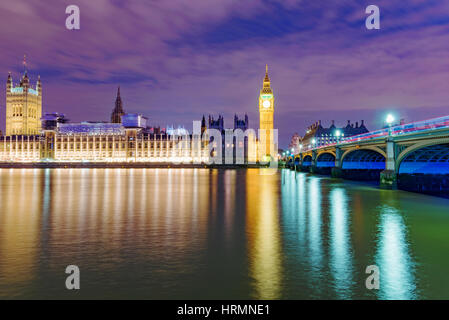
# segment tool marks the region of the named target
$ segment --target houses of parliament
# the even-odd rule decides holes
[[[210,115],[208,125],[203,117],[200,132],[189,133],[182,129],[152,127],[148,125],[148,119],[141,114],[125,113],[119,86],[114,106],[109,121],[87,121],[72,123],[61,113],[47,113],[43,115],[42,95],[43,91],[40,76],[33,87],[26,69],[19,82],[14,85],[11,72],[8,76],[6,86],[6,133],[0,136],[0,162],[6,163],[11,162],[23,163],[32,162],[62,162],[66,163],[77,162],[110,162],[209,163],[220,146],[207,133],[212,129],[219,130],[223,135],[221,141],[225,141],[224,132],[231,129],[224,129],[222,115],[216,121]],[[233,156],[232,163],[244,164],[257,162],[274,154],[273,150],[277,150],[277,146],[272,145],[270,133],[273,127],[274,99],[268,75],[267,68],[259,99],[260,127],[264,132],[258,140],[255,134],[246,133],[244,139],[239,142],[235,136],[232,142]],[[247,115],[241,120],[236,115],[234,119],[234,130],[240,129],[244,131],[249,128]],[[230,145],[223,142],[221,147],[223,156],[230,153],[224,149]],[[237,146],[245,149],[243,153],[235,151]]]

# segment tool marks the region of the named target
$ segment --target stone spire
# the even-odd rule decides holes
[[[114,123],[121,123],[121,116],[124,115],[123,105],[120,94],[120,87],[119,85],[117,92],[117,98],[116,96],[115,106],[111,115],[111,122]]]

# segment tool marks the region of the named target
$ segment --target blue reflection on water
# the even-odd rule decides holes
[[[353,254],[351,246],[351,239],[349,229],[350,223],[350,219],[348,207],[348,198],[345,189],[341,188],[332,189],[330,196],[331,209],[330,222],[330,263],[331,273],[334,279],[334,285],[337,296],[341,299],[350,299],[352,290],[354,269],[353,264]]]
[[[308,198],[309,208],[309,221],[308,226],[309,234],[308,232],[309,240],[309,257],[311,273],[310,275],[311,285],[319,291],[322,287],[323,276],[323,257],[322,230],[321,199],[320,180],[314,177],[309,180],[308,186],[309,192]],[[317,292],[318,296],[322,294],[322,292]]]
[[[407,238],[407,234],[403,218],[399,211],[395,208],[385,205],[381,209],[379,228],[379,234],[377,244],[376,263],[380,270],[380,287],[378,295],[379,299],[388,299],[401,300],[416,299],[415,270],[414,263],[409,253]]]

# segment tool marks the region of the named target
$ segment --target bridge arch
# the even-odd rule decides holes
[[[316,166],[319,167],[334,167],[336,158],[335,153],[326,151],[319,154],[318,155],[316,161]]]
[[[295,156],[294,159],[294,164],[295,166],[299,166],[300,164],[300,156]]]
[[[311,166],[312,162],[312,156],[310,155],[305,155],[303,158],[302,165],[305,166]]]
[[[434,195],[449,198],[449,141],[443,139],[440,144],[420,143],[408,148],[401,153],[396,166],[398,181],[397,183],[399,188],[404,190]]]
[[[448,138],[436,139],[436,140],[420,142],[408,147],[401,152],[399,154],[396,159],[396,166],[395,166],[397,173],[399,173],[400,167],[403,161],[409,156],[418,151],[422,149],[423,150],[425,149],[431,152],[432,151],[432,147],[440,145],[445,145],[449,144],[449,136]]]
[[[385,163],[386,155],[384,151],[380,149],[374,147],[372,148],[359,148],[347,150],[343,155],[341,161],[341,168],[344,170],[358,169],[367,170],[385,170]]]
[[[355,151],[360,150],[369,150],[374,151],[380,154],[386,159],[387,157],[386,152],[383,150],[377,147],[372,147],[366,146],[368,147],[354,148],[353,148],[346,150],[342,153],[340,161],[343,163],[343,161],[347,155]]]
[[[410,147],[406,149],[398,156],[396,169],[398,174],[428,174],[449,175],[449,139],[447,139],[446,143],[432,144],[423,144],[421,143]]]

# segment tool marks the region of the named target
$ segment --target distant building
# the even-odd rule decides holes
[[[348,137],[369,132],[369,131],[364,124],[364,120],[361,120],[360,127],[358,122],[352,125],[349,119],[346,126],[341,128],[336,128],[334,120],[329,128],[324,128],[321,123],[321,120],[308,127],[306,133],[302,139],[302,145],[306,148],[312,147],[313,145],[320,146],[331,143],[335,143],[340,140],[343,140]]]
[[[111,120],[119,122],[85,121],[78,123],[69,123],[63,114],[55,113],[48,113],[38,119],[40,124],[34,129],[35,135],[15,134],[8,136],[0,136],[0,162],[35,162],[44,161],[67,162],[182,162],[204,163],[209,160],[208,145],[200,141],[192,141],[192,135],[187,143],[180,136],[167,134],[164,129],[147,127],[147,118],[139,114],[124,114],[120,96],[120,90],[118,90],[116,104]],[[36,95],[26,84],[26,79],[25,75],[21,90],[12,88],[8,83],[7,92],[19,93],[28,92],[32,95]],[[13,96],[11,107],[20,107],[13,104],[18,101],[22,102],[23,96]],[[13,122],[15,133],[21,132],[20,126]],[[14,112],[21,112],[25,109],[14,109]],[[39,88],[37,96],[42,96]]]
[[[119,85],[117,92],[117,98],[116,96],[115,106],[111,115],[111,123],[121,123],[121,118],[125,113],[123,107],[123,105],[120,94],[120,87]]]
[[[255,163],[258,159],[266,158],[267,145],[275,143],[268,136],[261,149],[262,157],[258,157],[258,142],[255,135],[249,130],[249,120],[246,114],[243,119],[235,115],[233,128],[228,129],[224,128],[224,118],[220,114],[217,120],[210,116],[207,124],[204,115],[201,122],[201,133],[204,134],[204,139],[196,133],[189,133],[183,128],[168,127],[167,129],[148,125],[148,119],[141,114],[125,113],[119,87],[114,108],[111,114],[111,121],[85,121],[77,123],[70,123],[63,113],[47,113],[42,117],[42,86],[39,78],[35,87],[31,87],[26,69],[19,85],[13,86],[11,74],[8,76],[6,92],[6,136],[0,135],[0,162],[7,162],[142,162],[171,162],[208,163],[212,154],[218,150],[222,151],[224,163],[231,164]],[[260,123],[262,129],[273,130],[273,98],[267,70],[259,99]],[[221,145],[207,132],[212,129],[217,129],[222,138]],[[210,144],[214,144],[214,151],[210,151]],[[226,132],[231,133],[226,141]]]

